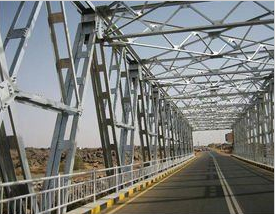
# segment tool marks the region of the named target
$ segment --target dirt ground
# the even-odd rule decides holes
[[[94,169],[99,169],[104,168],[103,152],[101,148],[78,148],[76,154],[74,171],[88,171]],[[49,158],[50,148],[39,148],[27,147],[26,152],[30,168],[32,174],[36,175],[45,174],[46,166]],[[21,174],[20,166],[20,162],[17,154],[15,151],[11,151],[13,162],[16,169],[16,174],[19,175]],[[135,146],[135,152],[134,161],[138,163],[141,161],[141,154],[139,146]],[[63,168],[64,166],[65,158],[66,154],[63,152],[61,159],[61,163],[60,167]],[[115,155],[113,152],[113,157],[115,160]]]

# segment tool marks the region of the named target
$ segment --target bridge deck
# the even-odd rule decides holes
[[[104,212],[110,214],[114,213],[116,214],[141,213],[145,214],[154,213],[193,213],[209,213],[214,214],[229,213],[233,214],[250,213],[273,213],[274,207],[274,194],[273,173],[267,171],[256,167],[235,159],[229,156],[219,154],[215,152],[203,152],[199,158],[183,169],[162,182],[156,185],[151,189],[145,192],[140,193],[134,196],[123,203],[117,205],[111,209]],[[221,168],[222,174],[220,173],[218,168]]]

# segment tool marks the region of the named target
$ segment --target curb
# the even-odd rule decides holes
[[[186,164],[196,159],[196,156],[193,156],[181,164],[163,172],[155,176],[145,180],[137,183],[130,187],[126,188],[122,190],[117,193],[113,193],[100,199],[95,202],[92,202],[85,205],[76,209],[67,212],[67,214],[97,214],[106,209],[111,207],[115,204],[122,201],[126,198],[130,197],[131,196],[135,193],[145,189],[149,187],[153,184],[160,181],[177,170],[184,167]]]
[[[248,163],[253,165],[267,170],[270,171],[274,172],[274,167],[261,163],[257,162],[244,158],[240,156],[231,154],[231,156],[235,158]]]

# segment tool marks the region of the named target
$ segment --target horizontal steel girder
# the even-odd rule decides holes
[[[216,124],[233,124],[234,122],[233,120],[229,121],[231,120],[223,120],[225,121],[221,120],[215,120],[217,121],[209,120],[202,120],[200,121],[199,119],[197,123],[201,125],[204,124],[209,124],[207,125]],[[196,120],[193,120],[193,122],[196,122]]]
[[[258,94],[263,92],[256,91],[254,92],[246,92],[230,93],[211,94],[199,95],[182,96],[180,95],[164,97],[164,99],[182,99],[180,100],[189,99],[199,99],[203,98],[218,97],[222,97],[239,96],[246,96]]]
[[[118,39],[135,38],[140,37],[153,36],[157,35],[170,34],[181,33],[186,32],[197,31],[210,30],[228,28],[232,28],[248,26],[262,25],[275,23],[273,19],[267,19],[265,20],[258,20],[246,21],[230,23],[222,24],[209,25],[203,26],[189,27],[177,29],[167,30],[156,31],[150,32],[136,33],[113,36],[110,36],[111,40]]]
[[[211,108],[215,109],[234,108],[238,108],[246,106],[247,106],[251,105],[247,103],[234,103],[224,104],[220,104],[216,102],[217,103],[209,105],[205,104],[191,105],[184,107],[179,107],[180,110],[184,110],[197,109],[206,109]]]
[[[202,117],[204,116],[199,117],[193,116],[195,117],[190,117],[186,116],[187,119],[192,119],[198,121],[209,121],[207,120],[211,121],[215,120],[219,121],[220,120],[224,120],[228,121],[233,120],[234,122],[234,120],[239,118],[238,116],[234,116],[236,115],[229,117],[231,116],[224,116],[220,115],[222,116],[212,117],[213,116],[206,117],[208,116]]]
[[[70,115],[80,114],[82,111],[81,109],[75,108],[72,107],[61,102],[52,100],[44,97],[42,96],[37,95],[21,91],[19,93],[15,95],[15,100],[21,103],[23,103],[37,107],[39,107],[43,109],[47,109],[59,112],[65,112],[69,114]]]
[[[131,6],[131,9],[134,10],[149,9],[155,8],[160,6],[163,7],[168,7],[180,5],[187,5],[199,3],[204,2],[202,1],[166,1],[167,2],[156,3],[152,3],[136,5]],[[127,12],[129,10],[125,7],[120,7],[116,9],[108,9],[104,6],[101,6],[97,7],[97,10],[103,10],[105,14],[111,14],[114,12],[119,13],[123,12]],[[115,1],[112,3],[112,7],[113,6],[119,2]]]
[[[141,61],[145,64],[147,64],[155,62],[171,62],[189,60],[199,60],[208,59],[211,57],[207,56],[188,56],[190,57],[186,57],[170,58],[160,58],[144,59]],[[225,55],[230,56],[234,56],[243,55],[244,53],[248,55],[253,54],[256,52],[254,51],[246,51],[246,52],[228,53]],[[267,53],[266,49],[261,51],[259,51],[258,54],[262,54]],[[275,51],[272,49],[270,51],[272,53]],[[223,56],[223,54],[220,54],[221,59]]]
[[[200,127],[192,129],[195,131],[207,131],[220,130],[231,129],[231,127],[229,126],[226,126],[222,127]]]
[[[232,71],[218,71],[214,69],[213,68],[212,72],[204,72],[204,70],[197,69],[198,73],[194,74],[185,74],[186,72],[178,76],[154,77],[147,77],[146,80],[161,80],[176,79],[180,79],[198,77],[217,76],[223,75],[240,74],[245,74],[252,73],[250,74],[257,73],[266,72],[270,72],[274,70],[273,68],[266,68],[268,69],[264,69],[258,70],[259,69],[250,70]],[[167,72],[169,72],[168,70]]]
[[[13,87],[15,86],[8,84],[3,84],[7,82],[2,82],[1,84],[2,88],[0,91],[1,109],[4,110],[11,104],[14,100],[18,102],[27,104],[32,106],[59,112],[65,112],[70,115],[79,114],[81,114],[82,110],[77,108],[72,107],[63,103],[63,102],[56,101],[46,98],[41,95],[31,94],[33,93],[24,92]]]
[[[201,87],[205,88],[213,86],[213,85],[216,86],[216,85],[222,89],[227,87],[228,88],[227,86],[222,86],[226,84],[229,85],[233,83],[241,82],[246,83],[252,82],[256,80],[258,81],[263,80],[267,77],[265,76],[262,77],[250,77],[239,79],[225,80],[223,79],[211,81],[212,80],[204,81],[197,81],[191,80],[193,81],[179,82],[178,81],[172,82],[159,82],[160,86],[162,87],[181,86],[196,86],[201,85]],[[230,87],[238,89],[238,86],[232,87],[234,86],[230,86]],[[221,83],[223,83],[224,84],[220,86]]]

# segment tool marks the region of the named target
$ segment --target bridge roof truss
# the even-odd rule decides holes
[[[269,8],[264,2],[163,2],[153,3],[113,2],[112,4],[97,7],[98,14],[108,23],[102,32],[102,37],[112,46],[129,46],[139,57],[142,63],[150,72],[146,74],[145,80],[149,80],[161,87],[166,94],[165,98],[173,101],[182,111],[190,123],[194,125],[193,130],[222,129],[224,124],[219,122],[211,123],[212,119],[226,123],[226,128],[230,128],[234,122],[235,116],[243,112],[255,97],[265,92],[267,79],[273,78],[274,55],[273,36],[274,30],[273,26],[274,14],[273,8]],[[220,14],[211,14],[212,8],[221,8]],[[244,15],[248,8],[256,12]],[[203,116],[204,120],[199,119]]]

